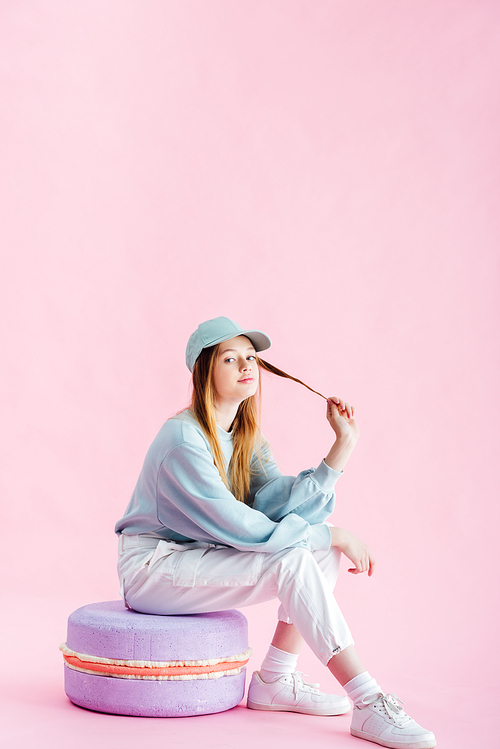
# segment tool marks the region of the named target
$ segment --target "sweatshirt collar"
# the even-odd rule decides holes
[[[233,438],[233,434],[232,432],[228,432],[223,429],[218,425],[217,424],[219,437],[220,441],[231,442]]]

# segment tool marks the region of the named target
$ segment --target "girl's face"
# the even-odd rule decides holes
[[[216,358],[213,370],[213,382],[217,396],[217,405],[239,405],[242,401],[256,393],[258,387],[259,375],[255,349],[250,341],[246,336],[241,335],[223,342],[219,346],[219,351]]]

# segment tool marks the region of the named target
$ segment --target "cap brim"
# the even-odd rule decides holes
[[[237,336],[243,335],[249,338],[257,353],[258,352],[269,349],[272,344],[271,339],[261,331],[242,330],[240,331],[234,332],[230,335],[226,335],[210,344],[211,345],[216,345]]]
[[[244,335],[248,337],[251,341],[257,353],[268,349],[272,345],[269,337],[261,331],[242,331],[239,335]]]

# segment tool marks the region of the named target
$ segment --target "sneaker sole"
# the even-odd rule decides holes
[[[358,730],[351,727],[350,732],[353,736],[373,742],[390,749],[434,749],[437,745],[436,739],[430,739],[418,741],[406,742],[401,742],[397,741],[393,742],[385,740],[370,734]]]
[[[247,707],[250,709],[266,711],[280,711],[295,712],[309,715],[330,716],[343,715],[350,711],[351,707],[350,703],[346,704],[342,707],[341,704],[334,712],[330,709],[323,710],[312,708],[303,708],[285,705],[273,705],[258,703],[247,699]]]

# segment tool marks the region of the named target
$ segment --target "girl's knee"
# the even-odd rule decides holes
[[[273,572],[277,579],[284,579],[289,578],[291,582],[295,579],[307,584],[322,579],[327,581],[329,586],[333,589],[338,574],[341,554],[337,548],[313,552],[303,547],[292,547],[275,554],[269,564],[268,570]]]
[[[302,570],[305,570],[312,566],[317,566],[317,562],[314,558],[313,553],[304,547],[292,547],[281,552],[279,556],[278,567],[288,570],[293,570],[296,574],[300,574]]]
[[[313,553],[316,561],[323,573],[332,585],[334,585],[338,576],[340,568],[340,562],[342,554],[338,547],[331,547],[326,550],[316,551]]]

